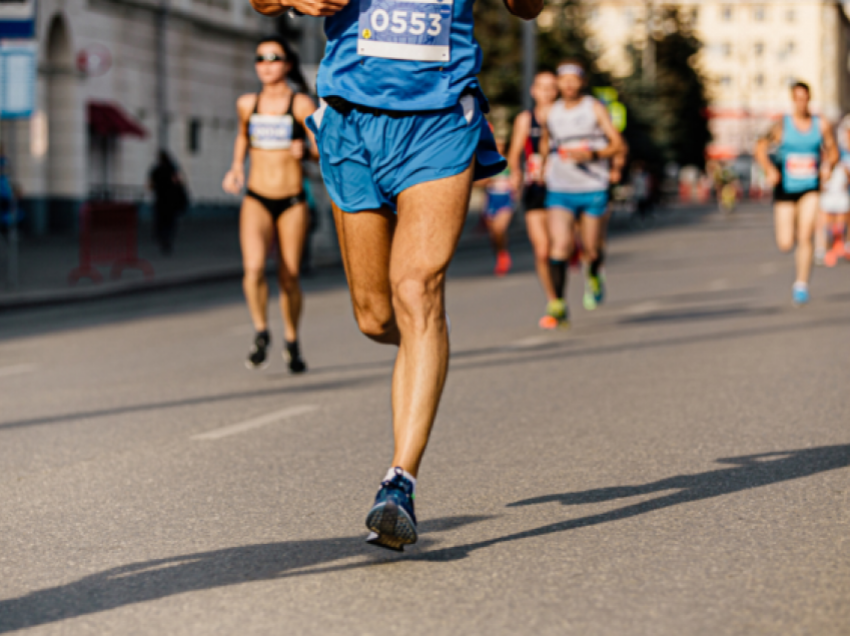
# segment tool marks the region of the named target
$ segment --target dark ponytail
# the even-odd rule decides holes
[[[306,80],[303,75],[300,64],[300,56],[285,39],[278,35],[270,35],[264,37],[257,42],[257,46],[269,42],[277,43],[282,48],[290,66],[287,77],[296,87],[300,92],[309,93],[311,92]]]

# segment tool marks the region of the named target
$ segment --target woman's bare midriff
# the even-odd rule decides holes
[[[270,198],[285,198],[297,195],[303,190],[303,174],[301,160],[294,158],[289,150],[272,150],[250,149],[250,170],[248,182],[248,188],[259,195]]]

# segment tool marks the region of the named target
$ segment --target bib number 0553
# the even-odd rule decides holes
[[[450,35],[452,18],[453,0],[360,0],[358,51],[361,56],[428,62],[450,62]]]

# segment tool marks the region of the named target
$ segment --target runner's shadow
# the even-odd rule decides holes
[[[508,507],[519,507],[556,502],[566,505],[609,502],[613,500],[675,490],[675,492],[606,512],[553,523],[533,529],[479,542],[427,552],[413,558],[431,561],[451,561],[464,558],[472,551],[507,542],[545,536],[571,530],[630,518],[682,504],[694,502],[809,476],[850,466],[850,445],[838,445],[783,452],[774,452],[717,460],[723,464],[731,464],[735,466],[691,475],[682,475],[642,485],[612,487],[573,493],[553,494],[514,502]]]
[[[4,633],[163,598],[182,593],[234,585],[247,582],[277,579],[311,572],[302,569],[356,557],[367,557],[350,564],[342,565],[341,569],[369,567],[399,560],[400,555],[369,546],[364,542],[365,534],[357,537],[282,542],[244,546],[142,562],[114,568],[59,586],[33,592],[21,597],[0,601],[0,633]],[[443,532],[488,519],[484,516],[460,516],[423,521],[420,525],[422,532]],[[416,548],[425,547],[432,542],[425,537]]]

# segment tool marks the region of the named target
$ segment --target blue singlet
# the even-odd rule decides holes
[[[464,90],[478,87],[476,76],[481,66],[481,52],[473,34],[473,0],[352,0],[342,11],[325,19],[326,51],[319,70],[317,88],[320,97],[338,96],[352,103],[387,110],[410,111],[438,110],[455,106]]]
[[[786,193],[793,194],[819,189],[819,177],[821,150],[823,139],[819,117],[812,117],[810,129],[805,132],[799,130],[794,124],[792,117],[786,115],[783,120],[782,139],[778,154],[781,168],[782,180],[782,188]]]

